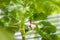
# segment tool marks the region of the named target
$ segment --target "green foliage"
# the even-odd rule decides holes
[[[36,26],[35,30],[38,35],[39,33],[42,37],[42,40],[59,40],[58,36],[55,34],[53,33],[56,32],[56,27],[54,26],[55,27],[51,26],[52,25],[48,22],[44,22],[43,20],[43,23],[47,24],[47,23],[49,24],[42,27],[43,28],[38,28],[38,26]],[[50,27],[45,27],[48,26],[49,26],[50,24]]]
[[[51,24],[48,22],[42,21],[44,22],[40,22],[43,24],[43,28],[41,28],[42,30],[47,32],[48,33],[52,33],[56,32],[56,27]]]
[[[57,12],[59,12],[58,10],[60,10],[60,1],[59,0],[57,1],[57,0],[0,0],[0,10],[2,11],[0,12],[0,16],[2,16],[3,15],[3,17],[2,18],[0,18],[0,40],[14,40],[13,36],[15,32],[19,30],[21,32],[21,35],[22,35],[22,40],[25,40],[25,35],[29,30],[28,26],[25,25],[24,23],[25,23],[25,20],[27,19],[30,20],[34,22],[34,21],[41,21],[40,23],[35,23],[38,24],[38,25],[37,24],[35,29],[36,33],[40,34],[42,36],[42,40],[52,40],[53,37],[56,38],[56,40],[58,39],[56,36],[56,35],[53,34],[54,33],[56,32],[56,27],[50,23],[51,22],[41,21],[41,20],[46,20],[49,15],[53,14],[53,12],[57,11]],[[43,26],[42,28],[38,28],[38,25],[42,24]],[[53,35],[50,35],[52,33]],[[21,29],[23,29],[21,30]],[[20,29],[20,30],[19,29]],[[55,40],[55,39],[54,40]]]
[[[33,16],[33,20],[43,20],[47,18],[47,16],[45,14],[41,13],[34,13]]]
[[[28,26],[25,25],[24,28],[25,26],[25,32],[27,33],[29,30]]]

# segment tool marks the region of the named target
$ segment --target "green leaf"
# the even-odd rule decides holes
[[[10,1],[11,0],[0,0],[0,8],[2,8],[7,5],[9,5]]]
[[[29,30],[28,26],[24,25],[25,32],[26,34]]]
[[[48,22],[42,21],[41,24],[43,24],[43,27],[40,29],[48,33],[52,33],[56,32],[56,27],[50,23]]]
[[[47,17],[44,13],[40,12],[42,13],[33,13],[33,14],[32,18],[31,16],[32,20],[38,21],[36,20],[43,20],[47,19]]]
[[[1,20],[3,20],[5,22],[9,22],[9,20],[8,16],[4,16]]]
[[[50,35],[51,39],[52,40],[60,40],[56,34],[52,34]]]

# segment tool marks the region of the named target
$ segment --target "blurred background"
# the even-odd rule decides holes
[[[54,14],[47,17],[49,18],[45,21],[48,21],[54,25],[56,26],[57,30],[55,34],[57,34],[60,38],[60,14]],[[37,34],[35,34],[35,32],[31,30],[26,34],[26,40],[42,40],[42,37]],[[15,39],[18,40],[22,40],[21,33],[19,31],[15,33]],[[27,24],[29,24],[28,22]]]

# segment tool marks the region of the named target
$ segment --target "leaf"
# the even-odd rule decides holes
[[[55,33],[56,31],[56,27],[52,25],[52,24],[48,22],[43,21],[41,22],[43,25],[44,26],[40,29],[48,33]]]
[[[9,20],[10,20],[8,16],[4,16],[1,20],[3,20],[5,22],[9,22]]]
[[[56,34],[52,34],[50,35],[51,39],[52,40],[60,40]]]
[[[44,21],[40,22],[42,24],[45,26],[51,26],[52,24],[48,22]]]
[[[39,20],[43,20],[47,19],[47,16],[45,14],[41,13],[33,13],[33,14],[32,18],[31,16],[32,20],[36,21]]]
[[[35,29],[36,33],[37,33],[41,35],[42,39],[43,40],[58,40],[58,38],[56,34],[47,34],[49,33],[45,32],[46,28],[45,31],[43,28],[42,30],[38,28],[38,27],[37,25]]]
[[[29,30],[28,26],[24,25],[25,32],[26,34]]]
[[[9,5],[10,1],[11,0],[0,0],[0,8],[2,8],[6,5]]]

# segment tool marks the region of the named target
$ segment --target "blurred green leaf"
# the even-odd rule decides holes
[[[51,39],[52,40],[60,40],[58,36],[56,34],[52,34],[50,35]]]
[[[56,32],[56,27],[50,23],[48,22],[43,21],[41,22],[43,25],[44,26],[40,29],[47,32],[48,33],[52,33]]]
[[[44,20],[48,18],[47,17],[45,14],[41,13],[33,13],[33,16],[31,16],[32,20],[36,21],[40,20]]]
[[[26,34],[29,30],[28,26],[24,25],[25,30]]]

